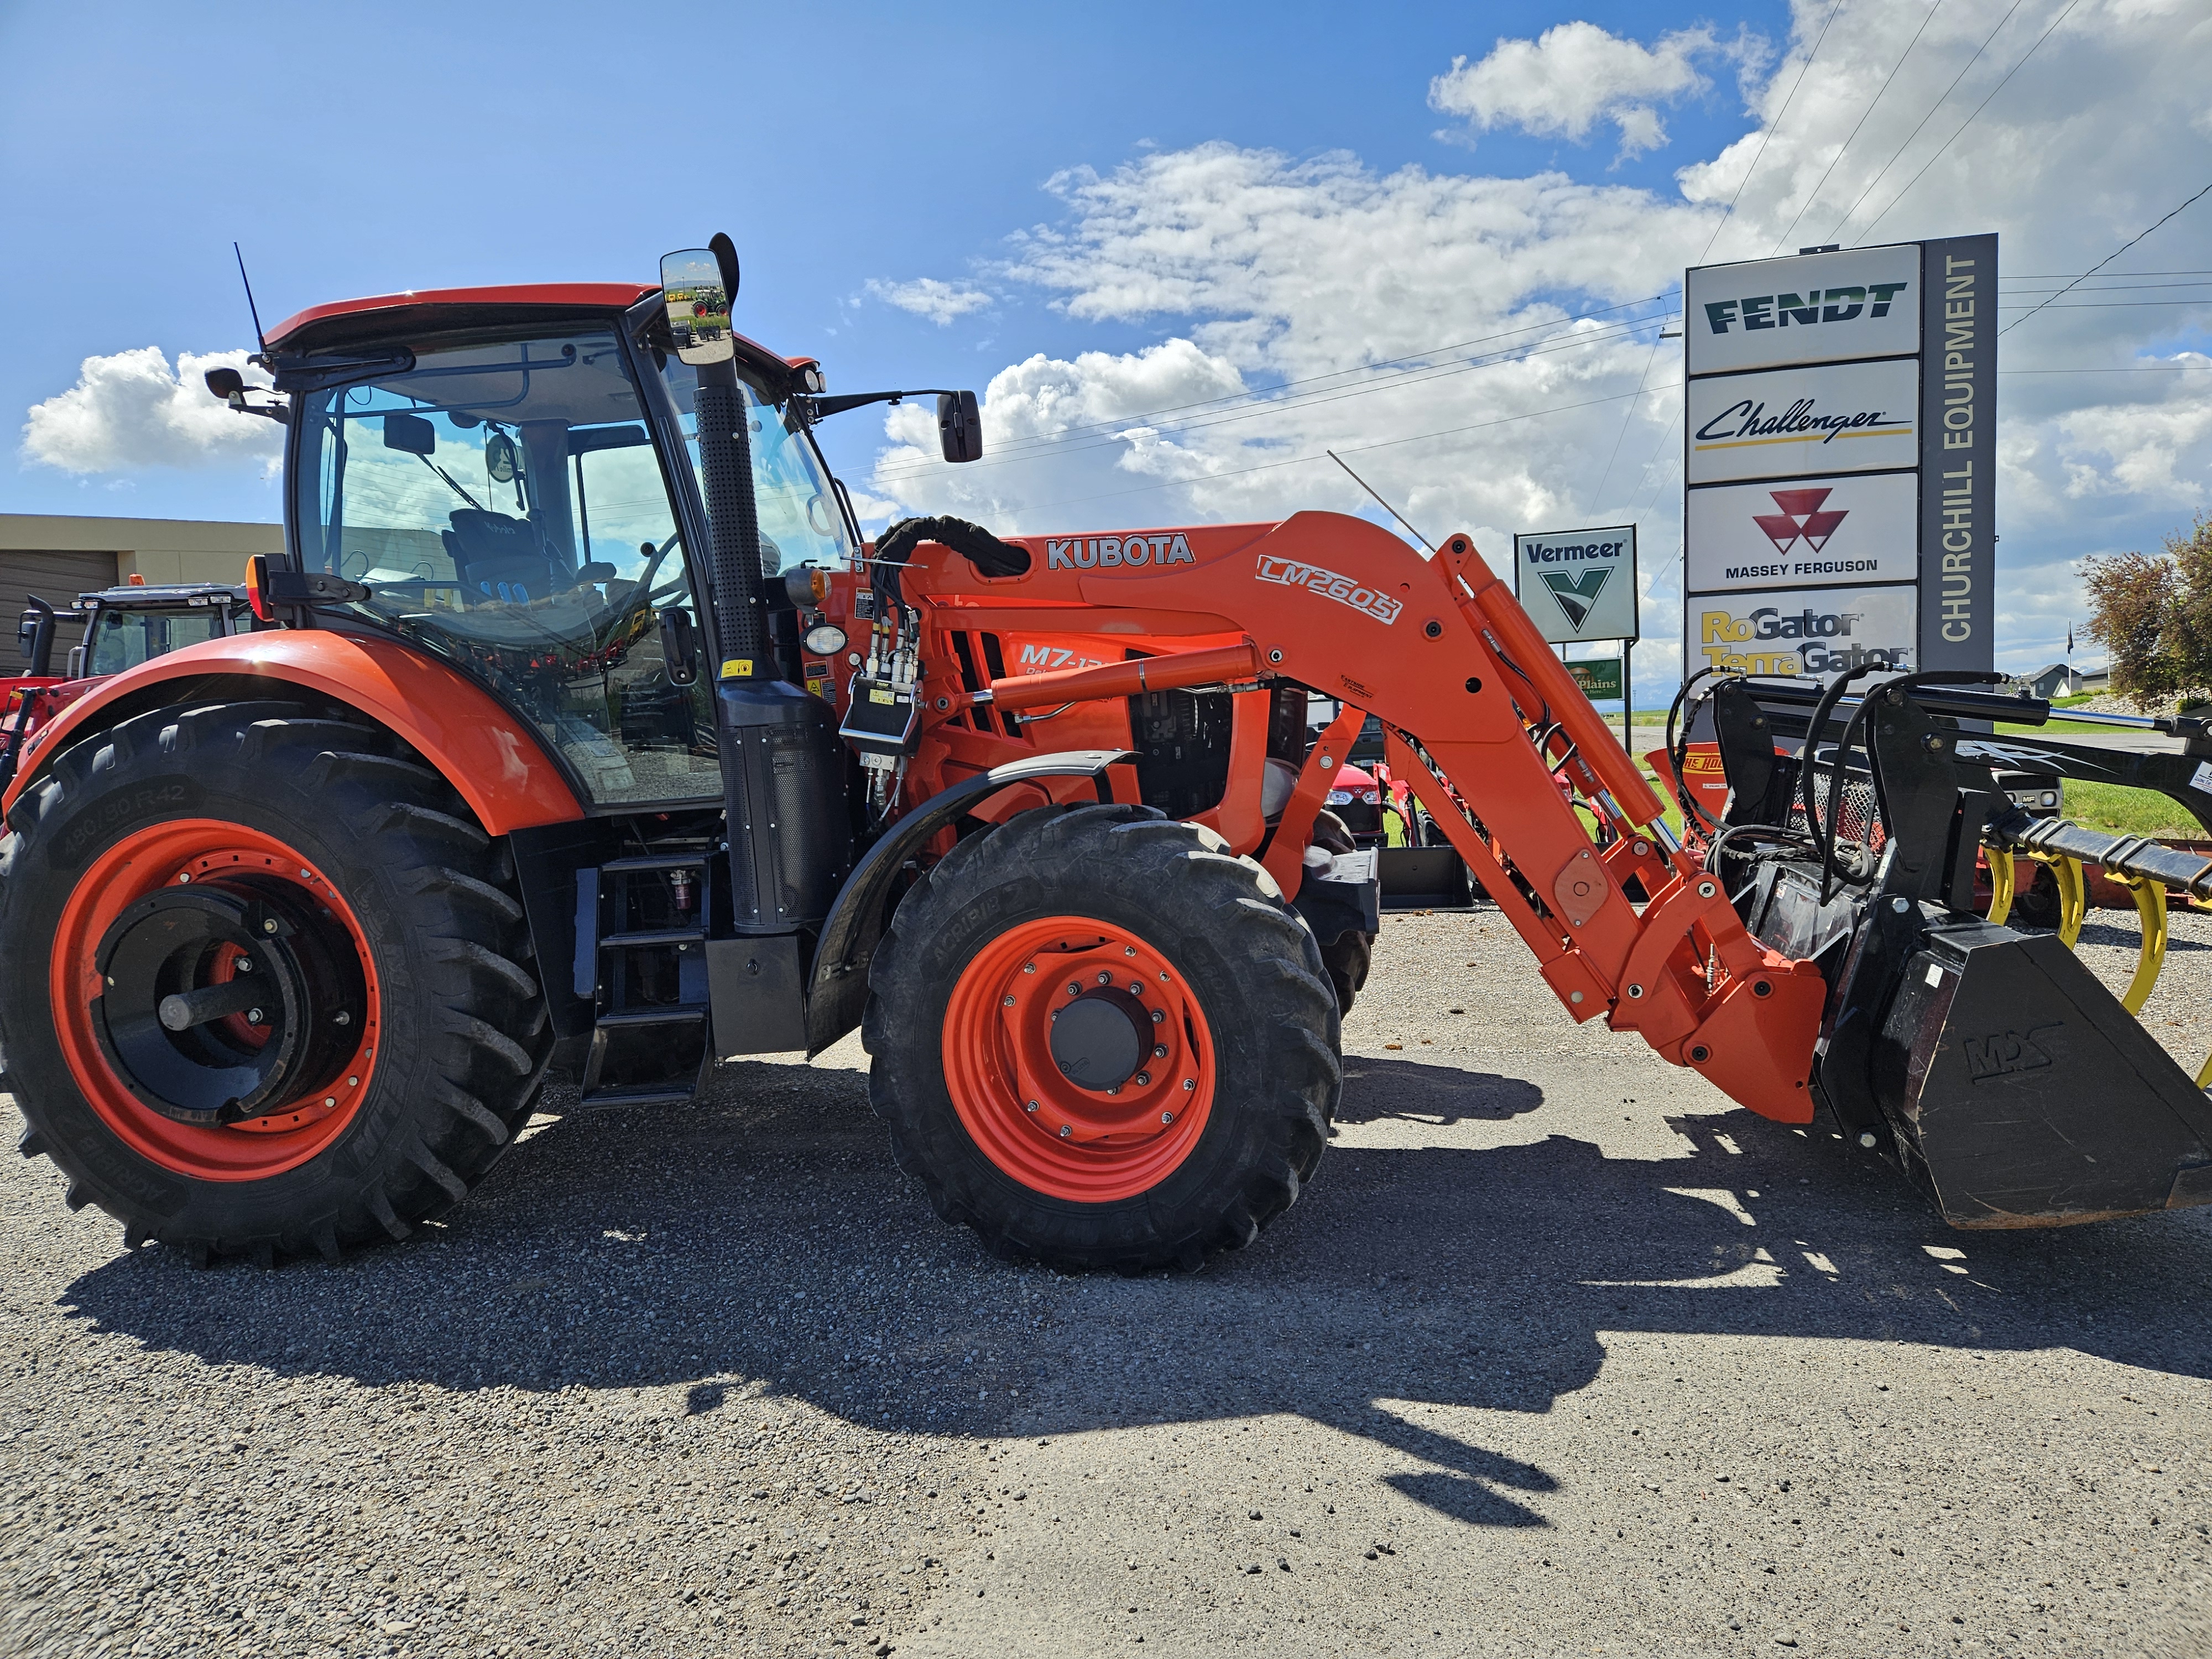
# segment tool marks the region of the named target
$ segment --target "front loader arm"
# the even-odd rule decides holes
[[[1335,514],[1303,513],[1273,526],[1214,526],[1142,538],[1029,538],[1030,572],[993,580],[933,549],[918,554],[906,586],[929,611],[924,626],[979,628],[978,614],[1065,614],[1070,632],[1188,636],[1198,651],[1154,654],[1141,663],[1147,688],[1288,678],[1379,717],[1389,732],[1389,758],[1537,957],[1545,977],[1577,1021],[1604,1013],[1613,1029],[1638,1030],[1665,1059],[1700,1071],[1739,1103],[1784,1122],[1811,1120],[1809,1078],[1825,988],[1815,967],[1770,951],[1747,932],[1720,883],[1672,841],[1656,795],[1468,536],[1454,535],[1431,560],[1370,523]],[[982,693],[949,685],[939,718],[1003,697],[1008,708],[1129,696],[1139,664],[1118,662],[997,680]],[[1557,769],[1623,834],[1601,854],[1553,776]],[[1232,761],[1230,794],[1256,786]],[[1623,890],[1632,875],[1650,897],[1640,908]]]

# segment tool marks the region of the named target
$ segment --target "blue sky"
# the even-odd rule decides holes
[[[0,6],[0,296],[18,324],[0,340],[0,407],[66,412],[0,462],[0,510],[270,519],[277,504],[259,459],[155,409],[93,406],[145,391],[145,375],[87,391],[86,362],[157,347],[168,362],[250,343],[228,244],[243,242],[266,319],[347,294],[492,282],[653,276],[659,252],[728,228],[744,254],[739,325],[781,349],[820,354],[836,388],[958,382],[987,390],[987,428],[1003,448],[1076,421],[1123,424],[1109,441],[950,481],[916,467],[898,416],[846,416],[826,429],[837,466],[879,508],[955,506],[1009,531],[1273,515],[1302,504],[1357,508],[1346,480],[1255,461],[1512,417],[1484,434],[1371,452],[1388,491],[1480,537],[1632,515],[1647,523],[1647,616],[1665,617],[1680,500],[1668,444],[1680,366],[1649,324],[1534,362],[1195,433],[1146,428],[1148,412],[1482,337],[1662,293],[1710,242],[1718,259],[1814,238],[1904,143],[1845,240],[1999,229],[2008,271],[2079,273],[2212,177],[2212,41],[2199,6],[2096,0],[1825,0],[1711,9],[1562,3],[1465,7],[689,8],[682,31],[603,7]],[[2070,372],[2007,380],[2002,406],[2018,457],[1999,503],[2019,576],[2006,648],[2045,660],[2075,602],[2069,561],[2185,523],[2197,508],[2212,418],[2195,375],[2140,370],[2196,364],[2212,288],[2123,291],[2008,336],[2006,364]],[[2114,270],[2212,270],[2211,200]],[[2057,31],[1955,141],[1942,143],[2056,18]],[[1930,172],[1878,225],[1867,216],[1929,156]]]

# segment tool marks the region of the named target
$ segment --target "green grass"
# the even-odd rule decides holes
[[[2141,728],[2101,724],[2089,724],[2077,721],[2053,722],[2040,726],[2006,721],[1992,722],[1996,731],[2001,733],[2043,736],[2063,742],[2069,734],[2100,732],[2145,735]]]
[[[2063,783],[2063,815],[2087,827],[2108,832],[2167,838],[2205,839],[2207,832],[2175,801],[2159,792],[2070,780]]]

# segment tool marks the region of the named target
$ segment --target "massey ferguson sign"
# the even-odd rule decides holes
[[[1686,275],[1685,624],[1686,664],[1823,677],[1857,665],[1985,669],[1992,664],[1996,237],[1977,236],[1695,269]]]
[[[1766,482],[1692,490],[1688,493],[1685,568],[1692,592],[1752,592],[1768,587],[1826,583],[1865,585],[1917,580],[1917,475],[1899,471],[1868,476],[1830,475],[1777,483]]]

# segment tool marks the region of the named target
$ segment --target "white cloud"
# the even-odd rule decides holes
[[[234,412],[207,391],[202,378],[209,369],[224,366],[241,370],[250,384],[266,386],[268,376],[247,367],[244,349],[209,354],[179,353],[174,371],[159,347],[149,346],[84,360],[75,386],[28,410],[21,450],[29,459],[77,474],[123,471],[151,465],[186,468],[258,460],[272,466],[282,452],[283,428],[270,422]]]
[[[944,326],[972,312],[988,307],[993,303],[990,295],[978,289],[951,283],[935,278],[923,277],[900,283],[870,278],[865,290],[875,299]]]
[[[1488,55],[1472,64],[1461,56],[1428,88],[1431,108],[1466,118],[1478,131],[1512,126],[1540,136],[1561,136],[1580,142],[1601,122],[1613,122],[1620,134],[1620,155],[1627,156],[1663,146],[1667,137],[1656,106],[1705,89],[1710,83],[1697,68],[1696,58],[1724,52],[1709,28],[1698,27],[1667,33],[1650,49],[1586,21],[1572,21],[1552,27],[1535,40],[1499,39]]]
[[[1166,339],[1141,354],[1087,351],[1014,363],[988,383],[984,461],[948,469],[921,413],[896,410],[871,489],[910,510],[957,510],[1002,529],[1033,532],[1278,517],[1305,506],[1380,514],[1320,452],[1334,447],[1430,536],[1464,528],[1501,568],[1512,532],[1635,520],[1641,526],[1647,639],[1637,650],[1638,679],[1674,672],[1680,520],[1679,348],[1612,327],[1620,316],[1567,319],[1673,289],[1684,266],[1831,240],[1893,240],[1996,230],[2006,273],[2081,272],[2212,177],[2202,89],[2212,70],[2212,15],[2186,0],[2083,0],[1970,127],[1961,125],[2059,13],[2065,0],[2028,0],[1912,143],[1906,139],[2006,14],[2010,0],[1946,0],[1900,69],[1926,0],[1851,0],[1799,79],[1832,0],[1796,0],[1790,40],[1771,64],[1729,47],[1747,77],[1748,131],[1653,191],[1549,172],[1514,179],[1408,167],[1382,173],[1343,153],[1299,158],[1220,143],[1138,155],[1120,168],[1054,177],[1059,216],[1017,236],[994,281],[1039,291],[1077,322],[1139,326]],[[2212,304],[2142,306],[2212,294],[2211,287],[2073,294],[2002,339],[2000,662],[2039,666],[2081,615],[2075,564],[2087,552],[2150,545],[2197,510],[2212,473],[2212,373],[2194,373]],[[1686,82],[1664,64],[1622,72],[1553,116],[1569,137]],[[2123,270],[2212,270],[2212,198],[2120,261]],[[1480,353],[1549,337],[1559,348],[1471,368]],[[1238,386],[1287,392],[1194,410],[1176,408]],[[2022,307],[2053,286],[2008,276]],[[1446,76],[1479,117],[1465,64]]]

